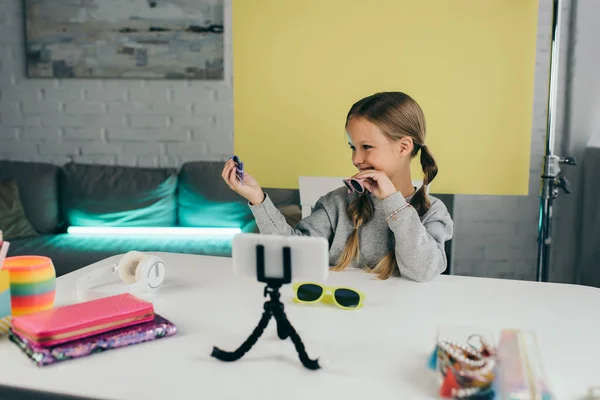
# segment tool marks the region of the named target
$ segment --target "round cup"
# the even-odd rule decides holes
[[[51,259],[44,256],[27,255],[19,256],[7,257],[4,262],[3,269],[8,270],[10,275],[10,287],[12,311],[12,316],[24,315],[39,312],[53,308],[55,299],[56,279],[55,269]]]

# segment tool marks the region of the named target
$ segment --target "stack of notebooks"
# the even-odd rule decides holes
[[[22,316],[13,316],[12,327],[9,333],[10,340],[19,346],[39,367],[70,359],[82,357],[96,353],[171,336],[177,334],[177,327],[171,322],[155,313],[152,303],[142,300],[130,294],[122,294],[80,303]]]

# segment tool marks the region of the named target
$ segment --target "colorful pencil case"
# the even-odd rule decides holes
[[[38,366],[45,366],[67,360],[84,357],[90,355],[171,336],[177,334],[177,327],[167,319],[155,314],[154,319],[151,321],[127,327],[81,339],[68,343],[50,347],[44,347],[21,336],[11,330],[8,338],[19,347]]]
[[[117,295],[75,304],[21,316],[14,316],[12,320],[12,330],[20,336],[43,347],[54,346],[60,344],[125,327],[154,320],[154,311],[153,304],[126,293]]]

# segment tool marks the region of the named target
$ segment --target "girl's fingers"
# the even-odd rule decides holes
[[[361,172],[357,174],[352,178],[364,179],[371,178],[369,179],[377,180],[377,173],[369,172]]]
[[[227,164],[223,169],[221,175],[222,179],[226,181],[227,182],[226,176],[227,178],[228,174],[228,169]]]
[[[225,174],[224,178],[228,180],[231,172],[233,168],[232,166],[228,166],[225,172]]]
[[[235,175],[235,169],[232,165],[228,165],[230,166],[227,166],[222,175],[224,180],[231,189],[234,189],[234,186],[231,179],[232,172],[232,170]]]
[[[365,171],[361,171],[357,173],[354,177],[363,177],[368,176],[377,171],[371,170],[367,170]]]
[[[377,182],[382,179],[387,179],[387,175],[383,172],[379,171],[373,171],[368,173],[367,173],[363,176],[361,178],[369,180],[369,179],[375,182]]]
[[[232,166],[230,171],[229,172],[229,181],[232,186],[236,186],[237,183],[236,170],[235,166]]]
[[[226,179],[227,176],[229,176],[229,170],[231,167],[231,160],[230,160],[226,163],[225,164],[221,175],[223,179]]]

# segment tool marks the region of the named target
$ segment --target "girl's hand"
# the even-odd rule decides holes
[[[243,185],[236,177],[236,164],[231,158],[226,162],[222,173],[222,177],[227,184],[231,189],[245,198],[253,205],[261,204],[264,199],[264,194],[258,182],[250,175],[244,171]]]
[[[367,189],[377,197],[382,200],[398,191],[387,175],[383,172],[375,170],[364,170],[353,176],[353,178],[364,179],[363,184]]]

